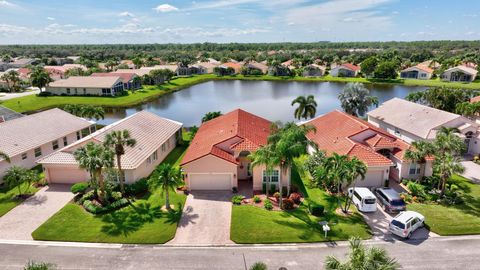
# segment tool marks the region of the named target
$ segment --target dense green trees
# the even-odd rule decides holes
[[[374,71],[374,76],[375,78],[384,79],[394,79],[396,78],[398,74],[397,70],[398,68],[398,64],[394,61],[387,61],[383,62],[380,62],[376,67]]]
[[[104,119],[105,113],[104,109],[102,107],[98,106],[87,105],[73,104],[68,104],[63,107],[63,110],[67,112],[76,116],[89,119],[93,119],[97,120]]]
[[[413,92],[407,95],[406,99],[410,101],[415,102],[429,106],[438,109],[454,113],[457,112],[457,106],[465,106],[463,105],[458,105],[465,102],[469,102],[471,98],[475,96],[480,95],[480,91],[478,90],[455,89],[444,87],[437,87],[433,88],[430,88],[424,91],[417,92]],[[462,112],[463,108],[459,108],[460,112]]]
[[[222,115],[223,114],[219,111],[215,111],[213,112],[208,112],[202,117],[201,122],[203,123],[218,117]]]

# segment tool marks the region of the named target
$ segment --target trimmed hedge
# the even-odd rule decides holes
[[[319,216],[323,216],[324,212],[324,206],[322,205],[310,205],[309,210],[311,214],[318,217]]]
[[[71,186],[71,192],[75,194],[79,193],[82,194],[86,192],[89,187],[89,183],[85,182],[79,182],[81,183],[77,183]]]
[[[125,198],[123,198],[110,204],[106,206],[100,206],[95,204],[90,200],[85,200],[83,203],[83,207],[89,212],[94,214],[98,214],[103,213],[121,208],[130,204],[130,201]]]

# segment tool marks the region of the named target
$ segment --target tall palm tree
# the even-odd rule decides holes
[[[349,83],[338,96],[342,107],[345,112],[354,116],[363,116],[367,112],[369,107],[373,105],[378,106],[378,97],[370,96],[370,92],[362,83]]]
[[[10,159],[9,155],[4,152],[0,151],[0,158],[3,158],[6,162],[10,163],[11,160]]]
[[[79,167],[88,171],[90,175],[92,186],[96,187],[95,188],[95,193],[98,198],[103,202],[105,201],[105,187],[103,179],[102,170],[105,168],[112,168],[114,163],[114,152],[100,144],[96,144],[92,142],[88,142],[85,146],[79,148],[73,153],[75,160],[79,163]],[[99,187],[101,195],[99,197],[97,187]]]
[[[38,87],[42,93],[42,89],[46,86],[51,82],[53,81],[50,76],[48,72],[41,67],[33,67],[29,74],[32,86]]]
[[[360,178],[360,180],[364,180],[367,172],[367,167],[364,162],[355,157],[354,157],[349,160],[348,161],[346,165],[347,170],[346,177],[349,179],[346,181],[353,183],[353,193],[355,190],[356,179]],[[350,207],[352,200],[350,196],[346,196],[344,207],[342,210],[345,213],[347,213]]]
[[[339,259],[333,256],[327,256],[325,263],[325,269],[330,270],[368,270],[372,269],[393,270],[399,269],[401,267],[398,263],[394,258],[390,258],[385,250],[381,248],[376,247],[366,248],[361,244],[361,239],[357,237],[353,237],[349,240],[350,246],[350,253],[348,256],[348,260],[342,263]]]
[[[121,158],[125,153],[125,147],[134,147],[136,144],[136,140],[130,136],[130,132],[127,130],[116,130],[118,131],[113,131],[109,133],[105,136],[105,140],[104,143],[105,147],[113,148],[114,152],[115,152],[117,164],[117,168],[119,173],[119,180],[120,184],[121,192],[124,193],[124,173],[121,166]]]
[[[295,110],[294,114],[295,118],[299,120],[303,117],[306,121],[308,118],[312,118],[315,116],[316,112],[317,103],[315,100],[313,95],[310,95],[306,97],[304,96],[299,96],[295,99],[292,101],[291,105],[293,106],[298,103],[298,107]]]
[[[158,171],[159,172],[158,177],[154,177],[150,178],[149,183],[152,187],[160,187],[162,191],[165,195],[165,206],[168,211],[171,210],[169,194],[169,191],[175,191],[175,189],[183,183],[182,178],[182,174],[181,170],[177,167],[173,166],[169,163],[164,163],[159,166]]]
[[[271,172],[275,166],[274,161],[274,155],[275,153],[273,152],[272,145],[269,144],[262,146],[259,148],[254,152],[247,157],[252,161],[251,164],[252,169],[259,166],[265,166],[265,170],[268,172]],[[268,198],[269,194],[271,180],[269,176],[266,180],[266,195]]]
[[[102,107],[98,106],[86,105],[82,105],[80,109],[81,118],[82,117],[84,117],[89,119],[93,119],[97,120],[104,119],[105,114],[105,110]]]

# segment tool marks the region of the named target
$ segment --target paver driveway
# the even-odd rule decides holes
[[[233,243],[230,239],[231,209],[232,209],[231,202],[232,193],[228,191],[223,192],[219,191],[197,191],[191,193],[187,198],[181,220],[178,225],[177,231],[174,239],[169,242],[169,244],[188,245],[220,245]]]
[[[32,240],[31,233],[47,220],[73,198],[69,185],[51,185],[41,189],[33,196],[29,198],[0,218],[0,239],[23,240]]]

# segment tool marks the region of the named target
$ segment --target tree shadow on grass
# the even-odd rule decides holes
[[[152,207],[150,203],[142,203],[130,206],[127,211],[116,211],[112,213],[104,215],[101,220],[107,225],[102,226],[101,231],[109,235],[114,236],[118,236],[120,235],[127,236],[134,232],[138,231],[144,224],[153,222],[159,218],[163,215],[159,207]]]

